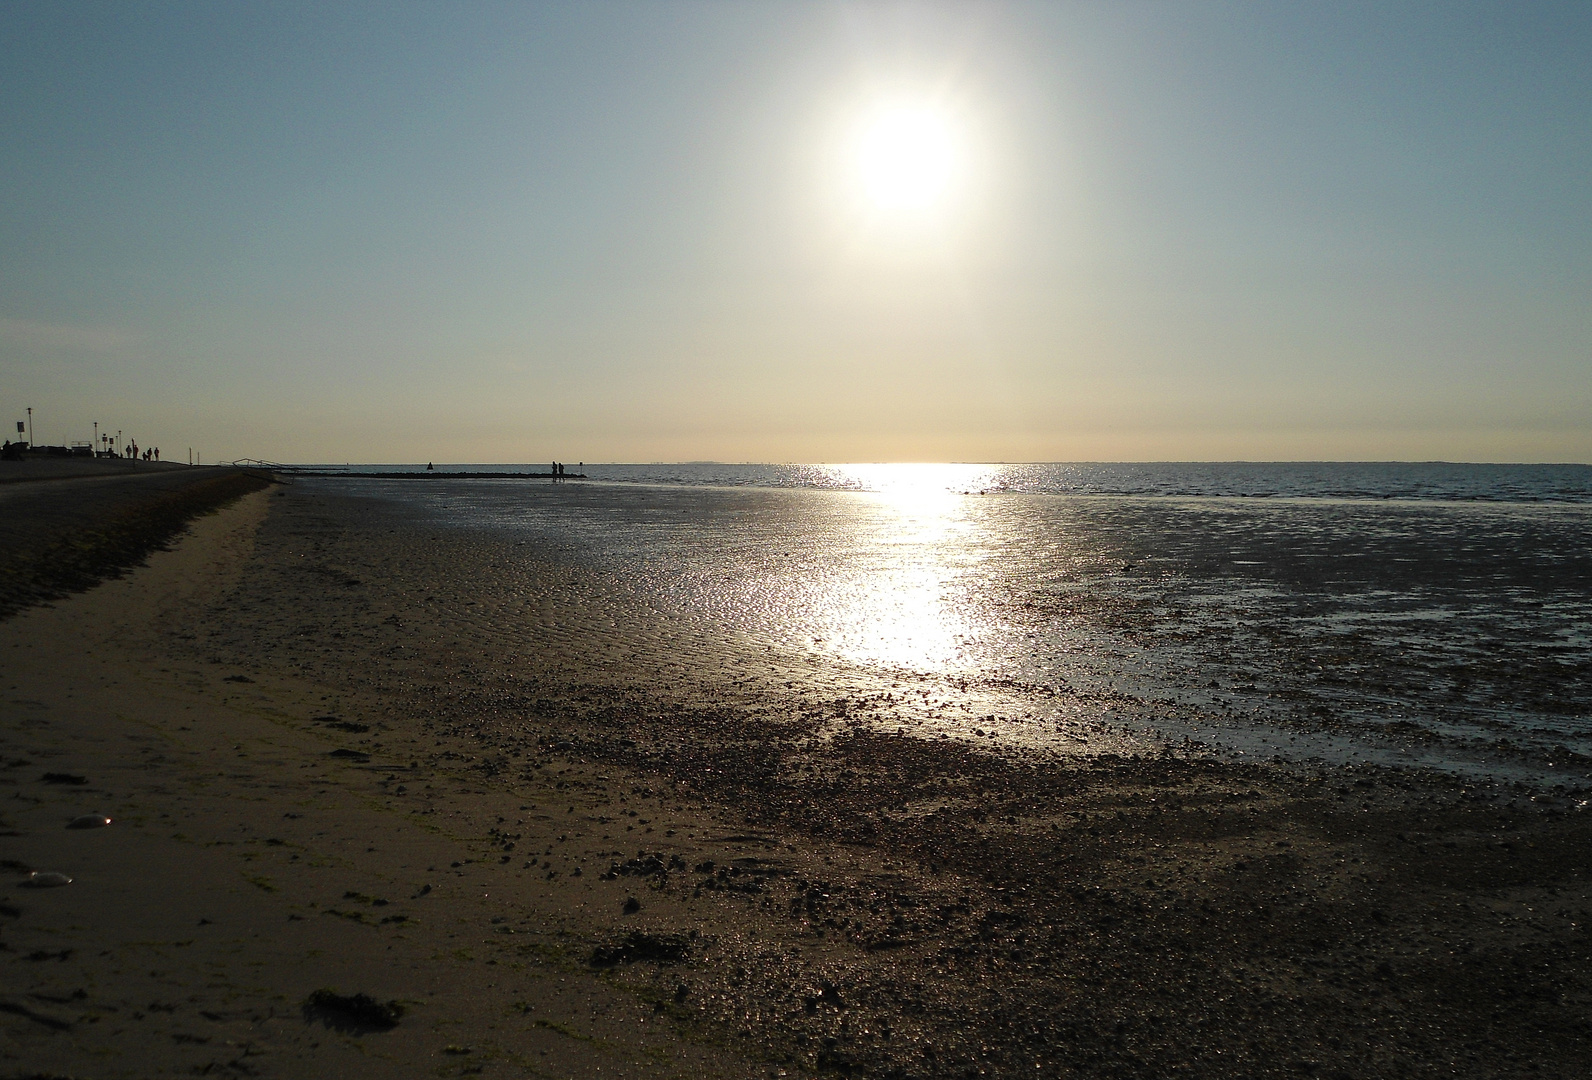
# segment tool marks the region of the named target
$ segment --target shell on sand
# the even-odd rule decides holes
[[[104,828],[110,825],[110,818],[102,814],[80,814],[67,823],[67,828]]]
[[[101,814],[85,814],[74,818],[65,826],[70,829],[84,829],[106,827],[112,823],[112,819],[108,816]]]
[[[73,880],[70,876],[57,872],[44,872],[34,871],[21,884],[27,887],[36,888],[47,888],[64,886],[71,884]]]

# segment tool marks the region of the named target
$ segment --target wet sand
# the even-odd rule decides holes
[[[1587,792],[1517,788],[1406,771],[1238,765],[1147,753],[1081,728],[1073,752],[1002,750],[916,722],[950,714],[975,723],[988,695],[801,665],[647,607],[619,582],[526,555],[502,589],[503,552],[460,533],[404,531],[321,488],[252,494],[131,576],[0,624],[6,711],[0,730],[0,840],[8,881],[0,923],[5,1068],[22,1075],[311,1074],[1026,1076],[1581,1076],[1591,1043]],[[321,986],[402,1004],[392,1030],[340,1030],[302,1005]],[[27,869],[71,873],[69,887],[21,888]],[[105,830],[63,827],[88,811],[118,819]]]

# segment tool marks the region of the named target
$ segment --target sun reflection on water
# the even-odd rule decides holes
[[[928,671],[946,671],[977,628],[973,614],[952,595],[956,581],[982,557],[981,528],[969,512],[970,498],[989,487],[997,470],[989,466],[957,464],[851,464],[825,466],[836,486],[851,490],[855,561],[843,574],[814,580],[805,605],[816,627],[815,645],[851,661]]]
[[[822,465],[814,468],[814,480],[828,479],[831,486],[874,493],[900,503],[929,502],[945,503],[961,495],[985,491],[997,485],[1004,467],[965,463],[856,463]]]

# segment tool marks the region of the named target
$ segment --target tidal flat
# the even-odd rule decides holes
[[[72,873],[71,887],[15,892],[4,909],[6,1064],[17,1071],[152,1076],[222,1068],[262,1075],[367,1074],[849,1076],[1579,1076],[1589,1047],[1588,792],[1570,735],[1517,735],[1491,759],[1436,723],[1402,714],[1321,718],[1324,695],[1232,702],[1288,656],[1227,650],[1224,671],[1147,660],[1134,635],[1169,626],[1159,601],[1188,581],[1143,581],[1144,554],[1103,546],[1044,618],[1094,646],[1060,681],[990,670],[988,637],[937,667],[911,662],[947,639],[878,605],[850,623],[794,649],[788,631],[759,625],[685,561],[656,566],[587,560],[522,528],[468,529],[344,481],[314,481],[248,496],[130,577],[0,623],[8,697],[0,826],[13,882],[35,869]],[[1560,679],[1528,645],[1484,670],[1493,688],[1443,695],[1492,707],[1520,672],[1572,704],[1587,692],[1573,663]],[[403,1006],[390,1030],[337,1027],[304,1007],[323,987]],[[1316,717],[1317,743],[1379,747],[1363,759],[1283,750],[1285,713]],[[1256,707],[1280,710],[1266,754],[1245,753]],[[843,651],[872,621],[896,650],[888,657]],[[1371,693],[1416,699],[1408,663]],[[1086,616],[1095,571],[1119,622]],[[719,606],[679,602],[681,566]],[[1400,749],[1466,747],[1447,769]],[[89,811],[112,816],[111,827],[78,833],[63,825]],[[44,784],[45,772],[84,776],[84,785]],[[1012,616],[999,633],[1031,632]],[[1353,690],[1339,670],[1329,693]]]

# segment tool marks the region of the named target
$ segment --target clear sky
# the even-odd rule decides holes
[[[0,411],[36,410],[38,442],[89,438],[94,420],[176,457],[373,461],[1408,459],[1592,461],[1592,3],[705,3],[49,3],[0,2]]]

